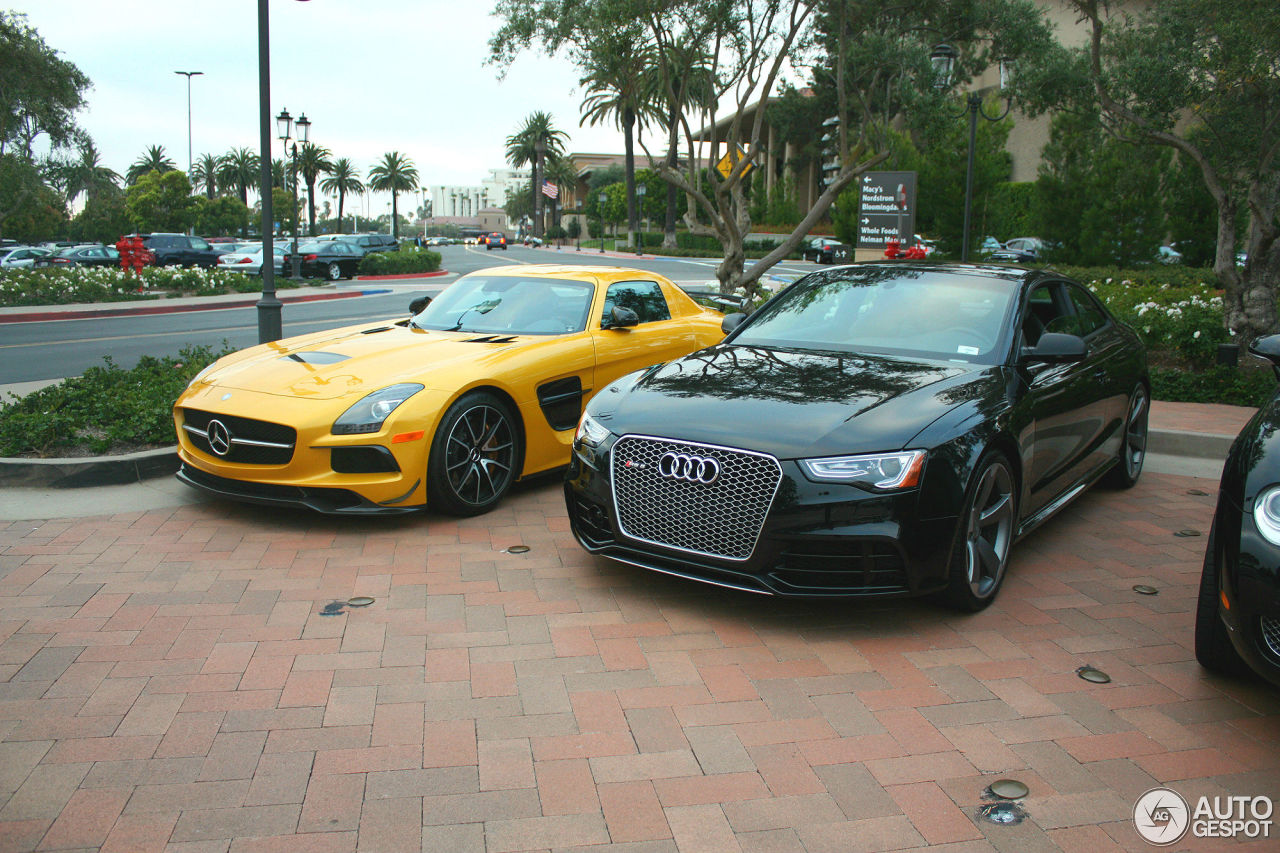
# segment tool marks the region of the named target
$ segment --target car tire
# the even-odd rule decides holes
[[[1142,471],[1147,443],[1150,406],[1150,396],[1144,384],[1139,382],[1128,399],[1120,454],[1116,464],[1107,475],[1108,483],[1117,488],[1127,489],[1132,487],[1137,483]]]
[[[343,276],[341,265],[336,262],[330,262],[326,268],[326,276],[329,281],[337,281],[344,277]]]
[[[994,600],[1006,576],[1017,525],[1017,499],[1016,480],[1005,456],[997,451],[987,451],[979,460],[966,491],[948,569],[948,587],[944,596],[950,605],[962,611],[976,612],[985,608]]]
[[[1215,524],[1208,539],[1197,598],[1194,643],[1196,659],[1207,670],[1224,675],[1239,676],[1248,674],[1250,670],[1233,645],[1219,613],[1219,571]]]
[[[492,393],[479,391],[466,394],[449,407],[434,435],[428,463],[427,478],[428,506],[452,515],[473,516],[488,512],[498,504],[515,480],[522,453],[522,434],[518,420],[508,404]]]

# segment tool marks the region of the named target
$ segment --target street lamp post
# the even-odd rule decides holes
[[[604,253],[605,228],[604,207],[608,197],[605,192],[600,192],[597,197],[599,208],[598,212],[600,217],[601,229],[600,247],[599,252]]]
[[[188,176],[190,179],[190,173],[193,165],[192,132],[191,89],[191,77],[203,75],[203,71],[174,71],[175,74],[182,75],[187,78],[188,126]]]
[[[258,0],[259,123],[260,151],[259,189],[261,210],[260,226],[263,251],[261,272],[263,284],[262,295],[257,305],[259,343],[275,342],[282,337],[282,304],[276,296],[274,260],[274,214],[271,195],[272,184],[271,143],[269,21],[268,0]]]
[[[968,262],[969,256],[972,200],[976,137],[979,116],[990,122],[1000,121],[1008,115],[1012,106],[1012,98],[1008,99],[1002,112],[993,116],[986,113],[981,95],[977,91],[967,94],[965,112],[969,113],[969,131],[965,188],[961,257],[961,262]],[[959,53],[949,44],[937,44],[931,54],[931,61],[934,72],[934,87],[941,90],[950,88],[954,66]],[[1012,74],[1012,62],[1002,58],[999,62],[1000,86],[1001,91],[1007,90]]]
[[[291,185],[292,191],[292,240],[290,256],[292,265],[292,278],[296,281],[301,279],[301,260],[298,254],[298,228],[297,165],[298,141],[305,143],[309,141],[309,128],[311,123],[303,113],[295,122],[286,107],[276,118],[278,136],[282,140],[284,153],[291,157],[292,175]],[[297,129],[297,140],[291,142],[295,125]]]
[[[643,222],[643,208],[645,197],[647,193],[647,184],[640,183],[635,186],[635,192],[637,196],[637,203],[640,208]],[[643,226],[640,233],[636,238],[635,251],[638,256],[642,253],[643,235],[644,231]]]
[[[577,235],[575,239],[576,251],[581,252],[581,225],[583,201],[580,197],[576,201],[576,209],[577,217],[575,220],[578,226]]]

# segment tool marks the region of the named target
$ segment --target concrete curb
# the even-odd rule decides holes
[[[142,305],[135,303],[123,303],[126,307],[70,309],[58,311],[48,311],[0,314],[0,323],[17,322],[44,322],[58,320],[135,315],[159,314],[252,307],[259,302],[261,296],[255,295],[250,298],[232,300],[177,304],[160,300]],[[391,293],[386,289],[362,289],[356,290],[294,295],[276,295],[283,304],[327,300]]]
[[[78,488],[131,483],[175,473],[179,466],[176,446],[110,457],[31,459],[0,458],[0,487]],[[1149,432],[1147,453],[1222,463],[1235,437],[1204,433],[1156,429]]]

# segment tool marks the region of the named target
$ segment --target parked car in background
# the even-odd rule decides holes
[[[1015,263],[1036,263],[1043,259],[1043,254],[1048,245],[1038,237],[1020,237],[1011,239],[1005,242],[1002,248],[992,252],[990,260],[995,261]]]
[[[821,264],[830,264],[835,262],[837,249],[844,244],[833,238],[819,237],[811,239],[801,250],[801,259]]]
[[[246,243],[239,245],[235,251],[222,255],[218,259],[218,269],[229,271],[235,271],[261,275],[263,259],[263,248],[261,243]],[[279,243],[274,243],[274,269],[277,274],[283,273],[283,259],[288,251]]]
[[[979,611],[994,600],[1008,571],[1013,543],[1104,476],[1121,488],[1136,484],[1144,462],[1150,396],[1145,347],[1134,331],[1118,322],[1085,287],[1049,271],[898,261],[853,265],[815,272],[792,284],[750,315],[727,315],[725,341],[669,363],[641,369],[605,388],[589,402],[577,433],[564,489],[572,531],[584,549],[628,564],[732,589],[783,596],[885,597],[941,593],[958,610]]]
[[[505,251],[507,248],[507,240],[505,235],[500,232],[493,232],[487,235],[485,245],[488,250],[499,248]]]
[[[357,247],[362,254],[384,251],[399,251],[399,244],[395,237],[389,234],[357,234],[353,235],[340,235],[338,238]]]
[[[34,268],[83,266],[92,267],[110,267],[119,265],[119,252],[113,247],[107,247],[100,245],[84,245],[68,248],[34,259]]]
[[[29,268],[33,266],[36,259],[44,257],[50,254],[50,250],[34,247],[18,245],[0,249],[0,269]]]
[[[1161,245],[1157,250],[1157,261],[1162,264],[1175,265],[1183,263],[1183,254],[1170,246]]]
[[[155,266],[197,266],[211,270],[216,264],[221,252],[202,237],[173,233],[154,233],[141,235],[145,246],[155,256]]]
[[[980,252],[988,254],[998,251],[1004,248],[1003,244],[999,240],[989,235],[984,238],[980,248]]]
[[[310,334],[252,348],[224,357],[194,379],[174,406],[182,481],[224,497],[265,504],[303,506],[326,513],[399,514],[424,508],[469,517],[493,509],[518,479],[565,466],[583,404],[608,382],[656,360],[669,360],[721,339],[721,313],[701,307],[663,275],[634,269],[540,265],[496,267],[462,276],[432,301],[420,296],[415,315]]]
[[[1276,569],[1280,560],[1280,390],[1241,431],[1231,448],[1223,468],[1215,513],[1206,548],[1198,594],[1194,637],[1197,660],[1208,670],[1226,674],[1239,674],[1251,670],[1280,686],[1280,576]],[[1269,360],[1280,377],[1280,334],[1259,339],[1248,349],[1251,354]]]
[[[364,255],[357,248],[342,240],[331,241],[310,241],[299,245],[297,254],[301,261],[301,274],[305,277],[321,277],[332,281],[355,276],[360,262]],[[283,260],[286,271],[292,271],[293,255],[291,251],[286,253]]]

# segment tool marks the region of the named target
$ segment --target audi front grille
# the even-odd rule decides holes
[[[1262,638],[1265,645],[1272,655],[1280,659],[1280,618],[1270,617],[1261,617],[1260,623]]]
[[[778,460],[770,455],[730,448],[644,436],[623,436],[611,449],[611,466],[615,511],[621,531],[631,539],[694,554],[740,561],[750,558],[783,474]]]
[[[296,431],[291,427],[264,421],[191,409],[183,409],[183,430],[196,448],[216,459],[242,464],[287,465],[292,458],[296,441]]]

